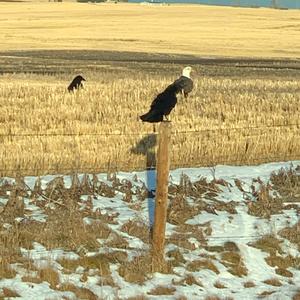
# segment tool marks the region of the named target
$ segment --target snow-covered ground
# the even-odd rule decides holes
[[[262,185],[269,185],[271,172],[292,168],[299,170],[300,161],[272,163],[255,166],[217,166],[213,168],[196,168],[178,169],[170,171],[170,185],[179,186],[185,173],[192,183],[205,179],[207,183],[215,182],[211,187],[205,186],[203,191],[197,195],[190,193],[182,193],[188,205],[194,211],[182,224],[166,223],[166,260],[174,259],[168,253],[176,251],[182,255],[182,260],[174,265],[172,272],[166,273],[155,272],[147,275],[143,282],[128,282],[119,272],[120,262],[111,262],[109,266],[113,284],[103,284],[101,277],[90,269],[84,281],[83,274],[87,271],[79,264],[74,272],[66,272],[59,261],[65,259],[77,261],[81,256],[88,256],[119,251],[127,253],[129,262],[138,256],[148,252],[150,244],[135,236],[121,230],[122,226],[131,220],[149,226],[154,222],[154,199],[146,197],[142,200],[138,197],[137,189],[146,189],[155,193],[155,171],[143,172],[117,173],[113,181],[124,182],[132,194],[132,200],[124,201],[125,191],[116,190],[114,197],[109,197],[99,194],[80,196],[80,208],[85,209],[89,200],[92,211],[112,217],[114,221],[107,224],[110,229],[128,242],[128,247],[108,247],[105,239],[99,239],[99,249],[82,252],[70,249],[55,248],[50,250],[40,243],[34,242],[30,250],[20,246],[21,256],[32,259],[36,269],[50,267],[58,273],[60,283],[71,283],[77,287],[87,289],[93,292],[86,298],[82,297],[70,290],[61,290],[51,287],[49,282],[30,282],[23,278],[27,275],[35,276],[37,272],[28,270],[18,262],[10,264],[16,273],[14,278],[0,278],[0,289],[7,288],[17,293],[20,299],[174,299],[204,299],[215,296],[219,299],[273,299],[290,300],[300,289],[300,255],[298,246],[279,234],[282,229],[295,226],[299,221],[299,210],[294,207],[300,204],[296,202],[285,210],[285,203],[280,211],[264,218],[249,213],[249,207],[257,201],[256,194]],[[297,263],[286,268],[290,276],[284,276],[276,273],[277,266],[271,266],[266,260],[270,254],[269,250],[264,251],[258,247],[254,247],[253,243],[266,236],[272,236],[280,241],[281,251],[273,255],[284,257],[291,256]],[[25,215],[17,217],[16,222],[27,222],[32,219],[42,223],[47,221],[48,216],[45,210],[29,197],[24,196]],[[178,230],[185,225],[193,228],[200,225],[204,237],[198,239],[196,235],[186,235],[186,241],[189,245],[172,242],[172,236],[177,233],[181,238],[188,233]],[[105,174],[97,174],[98,181],[113,188],[112,180]],[[41,189],[45,190],[50,182],[57,176],[41,176]],[[211,261],[216,269],[195,266],[194,261]],[[25,177],[24,181],[29,189],[33,191],[37,177]],[[10,191],[0,197],[0,209],[4,209],[8,201]],[[65,188],[72,188],[72,176],[63,176]],[[171,211],[174,200],[179,192],[170,192],[169,205]],[[244,268],[246,272],[240,274],[230,271],[231,266],[235,268]],[[48,203],[45,196],[48,208],[64,209],[54,202]],[[3,222],[1,232],[9,231],[12,224]],[[239,264],[229,260],[232,253],[241,258]],[[85,215],[84,220],[86,224],[93,224],[93,218]],[[167,287],[167,292],[161,291],[152,292],[159,286]],[[3,178],[2,183],[14,183],[15,179]],[[182,206],[182,214],[186,212],[188,206]],[[193,278],[194,282],[187,282],[186,277]],[[84,175],[79,175],[79,181],[84,180]],[[268,280],[275,280],[275,284],[271,284]],[[234,212],[227,208],[231,205]],[[269,193],[274,193],[271,186]]]

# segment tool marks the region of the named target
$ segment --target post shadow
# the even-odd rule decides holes
[[[146,136],[141,139],[135,146],[131,148],[131,152],[135,154],[141,154],[145,156],[146,160],[146,184],[148,191],[147,199],[148,203],[149,223],[151,231],[154,223],[155,205],[155,196],[154,192],[156,191],[156,158],[155,147],[157,143],[157,135],[154,133]]]

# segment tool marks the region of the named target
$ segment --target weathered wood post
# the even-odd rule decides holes
[[[169,153],[170,151],[171,129],[171,122],[161,122],[159,129],[158,141],[157,162],[156,194],[155,207],[155,214],[152,245],[153,247],[153,254],[158,258],[163,259],[164,257],[165,232],[167,212],[168,192],[169,169],[170,163]]]

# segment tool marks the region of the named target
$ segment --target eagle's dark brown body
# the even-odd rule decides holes
[[[177,94],[182,92],[186,98],[191,91],[192,91],[193,87],[193,81],[188,77],[184,76],[180,76],[180,77],[167,87],[162,93],[158,94],[156,98],[152,102],[149,112],[141,116],[140,115],[140,119],[145,122],[151,122],[149,123],[159,122],[163,121],[163,116],[168,116],[177,103]]]

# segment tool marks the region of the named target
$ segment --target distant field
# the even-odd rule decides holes
[[[300,26],[299,11],[295,10],[254,9],[197,5],[151,5],[129,4],[114,4],[48,3],[0,3],[0,29],[0,50],[49,49],[85,49],[133,51],[188,54],[226,56],[263,57],[279,57],[300,58],[300,43],[299,34]]]

